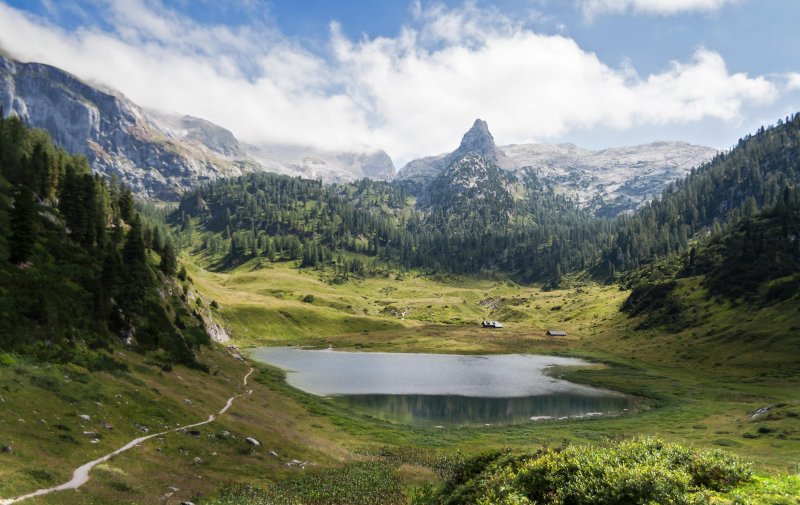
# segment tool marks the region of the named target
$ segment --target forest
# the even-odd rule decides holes
[[[0,348],[7,351],[32,355],[41,360],[78,363],[89,369],[112,368],[119,365],[108,351],[114,343],[123,340],[141,351],[158,351],[159,358],[166,366],[171,362],[194,364],[194,348],[209,340],[197,318],[187,310],[178,293],[184,272],[177,272],[176,252],[166,227],[139,211],[131,190],[113,180],[107,181],[92,173],[86,158],[69,154],[55,147],[45,131],[27,129],[16,116],[0,120],[0,313]]]

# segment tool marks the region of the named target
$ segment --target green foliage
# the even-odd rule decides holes
[[[796,114],[777,126],[768,128],[761,127],[757,133],[744,137],[732,151],[719,154],[709,163],[695,170],[687,177],[665,188],[660,198],[653,201],[630,217],[622,217],[617,222],[610,243],[605,245],[604,257],[617,271],[636,269],[658,258],[690,250],[689,239],[704,232],[717,235],[726,228],[730,229],[743,219],[752,218],[758,209],[772,208],[782,203],[788,188],[797,186],[800,182],[800,114]]]
[[[187,194],[170,220],[181,228],[184,242],[195,232],[194,221],[198,221],[203,232],[198,249],[223,259],[218,266],[229,267],[259,256],[271,261],[298,260],[302,267],[332,269],[344,279],[351,274],[361,276],[390,267],[411,268],[460,273],[474,273],[484,269],[501,269],[526,279],[546,280],[560,277],[559,272],[585,267],[597,258],[584,246],[595,229],[601,229],[606,225],[576,209],[572,203],[530,174],[518,182],[494,166],[487,182],[480,189],[480,198],[472,191],[456,196],[446,192],[447,181],[436,181],[420,205],[414,207],[406,184],[364,180],[353,183],[324,186],[319,182],[261,173],[216,182]],[[512,183],[524,186],[526,197],[514,199],[504,186]]]
[[[227,487],[216,497],[200,502],[204,505],[293,505],[297,504],[318,505],[337,504],[360,505],[397,505],[406,503],[406,498],[396,477],[394,468],[384,463],[370,462],[357,462],[338,468],[322,470],[309,470],[305,474],[281,481],[265,491],[246,485],[235,485]]]
[[[703,503],[705,492],[726,491],[751,479],[751,469],[737,458],[718,451],[697,450],[651,438],[644,438],[603,446],[569,446],[562,449],[546,449],[533,454],[506,455],[501,457],[481,455],[461,465],[469,471],[458,471],[434,493],[422,493],[414,498],[417,505],[440,504],[544,504],[574,505],[662,503],[683,504]]]
[[[158,228],[143,219],[135,209],[130,190],[114,181],[107,182],[91,174],[85,158],[70,155],[55,148],[45,132],[26,129],[15,117],[0,120],[0,350],[34,356],[40,360],[63,362],[72,361],[90,370],[119,369],[119,363],[101,350],[111,348],[122,335],[135,336],[133,341],[140,350],[164,349],[170,359],[192,364],[194,360],[193,348],[208,341],[198,334],[199,323],[183,324],[194,319],[185,314],[176,319],[173,313],[183,310],[182,305],[164,294],[172,281],[169,277],[175,270],[174,252]],[[163,255],[161,273],[154,269],[151,252]]]
[[[640,329],[663,325],[668,325],[675,328],[679,328],[683,320],[683,308],[681,302],[673,292],[677,284],[675,280],[661,283],[644,283],[635,287],[620,309],[632,317],[646,314],[647,316],[639,325]]]
[[[765,296],[766,301],[783,300],[793,296],[792,289],[797,287],[798,279],[790,277],[800,273],[800,217],[800,191],[787,189],[783,198],[773,207],[742,222],[728,233],[715,237],[699,255],[693,273],[705,274],[705,284],[712,293],[731,298],[745,297],[754,300],[768,281],[784,278],[771,286]]]

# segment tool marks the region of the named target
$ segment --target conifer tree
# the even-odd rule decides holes
[[[10,245],[10,260],[14,263],[19,263],[27,261],[30,257],[33,251],[36,239],[35,223],[36,217],[36,208],[34,198],[34,194],[26,186],[22,186],[17,190],[14,200],[14,205],[11,217],[11,223],[12,233]]]

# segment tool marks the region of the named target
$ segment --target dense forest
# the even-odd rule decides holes
[[[71,361],[91,369],[116,366],[111,355],[102,351],[123,340],[137,350],[155,351],[166,367],[172,361],[194,364],[194,347],[209,341],[200,322],[193,316],[178,295],[179,283],[175,278],[177,266],[175,250],[165,225],[154,222],[138,211],[131,190],[113,181],[106,181],[91,173],[87,160],[56,148],[44,131],[27,129],[15,116],[0,120],[0,350],[28,354],[44,360]]]
[[[741,139],[737,146],[665,188],[662,195],[632,214],[612,219],[595,219],[536,177],[534,169],[517,176],[496,167],[473,152],[454,162],[425,188],[367,180],[326,186],[318,182],[262,173],[211,183],[187,195],[171,219],[183,230],[182,238],[229,266],[259,256],[271,261],[299,260],[302,267],[330,268],[359,275],[386,267],[420,268],[430,272],[470,273],[501,272],[524,282],[540,282],[554,287],[570,272],[590,271],[596,279],[610,281],[668,256],[688,254],[713,238],[731,232],[742,222],[774,208],[796,187],[800,177],[800,114]],[[468,178],[469,185],[458,185]]]
[[[266,173],[258,173],[216,182],[199,188],[184,198],[171,219],[179,227],[184,245],[190,243],[220,260],[221,265],[232,265],[260,256],[271,261],[299,260],[302,267],[332,268],[345,273],[362,274],[384,268],[420,268],[429,271],[473,274],[485,271],[514,272],[521,277],[538,280],[561,269],[582,268],[597,258],[581,246],[587,236],[606,227],[529,173],[521,183],[523,197],[513,197],[505,185],[489,178],[486,185],[493,185],[493,198],[478,198],[473,194],[457,196],[441,180],[425,197],[425,202],[416,207],[414,196],[401,184],[364,180],[347,184],[324,185],[320,182]]]

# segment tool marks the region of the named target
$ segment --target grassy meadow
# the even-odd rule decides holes
[[[732,503],[789,503],[800,489],[800,330],[800,310],[792,300],[758,310],[708,297],[695,279],[681,279],[677,292],[684,305],[685,325],[669,330],[649,328],[618,310],[629,293],[617,287],[575,282],[575,288],[549,291],[518,285],[505,279],[472,279],[397,272],[336,284],[322,271],[296,268],[295,263],[259,263],[257,259],[230,270],[211,271],[201,257],[184,257],[188,272],[200,294],[192,303],[208,304],[241,349],[264,345],[295,345],[369,351],[461,353],[531,352],[585,357],[602,366],[558,371],[566,379],[629,393],[639,398],[636,414],[596,419],[536,422],[518,425],[424,429],[395,424],[291,388],[280,371],[263,365],[250,381],[254,394],[238,399],[229,412],[192,434],[172,433],[142,444],[93,470],[91,480],[78,492],[68,491],[33,500],[28,503],[179,503],[184,500],[213,504],[278,503],[399,503],[445,477],[446,461],[492,449],[534,450],[571,444],[598,445],[639,436],[652,436],[698,449],[721,449],[751,463],[755,478],[719,495]],[[155,429],[205,419],[241,388],[246,366],[221,345],[200,356],[210,373],[178,367],[164,372],[155,360],[129,353],[120,356],[130,371],[88,373],[65,366],[39,366],[8,355],[0,372],[0,443],[13,451],[0,454],[0,498],[67,481],[74,467],[109,451],[142,434],[137,424]],[[504,329],[480,329],[482,319],[500,319]],[[569,332],[565,339],[544,336],[551,327]],[[92,444],[84,431],[95,431],[100,442]],[[256,449],[242,439],[249,436],[262,442]],[[769,412],[752,418],[757,409],[769,406]],[[367,488],[362,502],[351,497]],[[97,424],[101,421],[114,425],[110,431]],[[80,420],[80,414],[91,415],[91,423]]]

